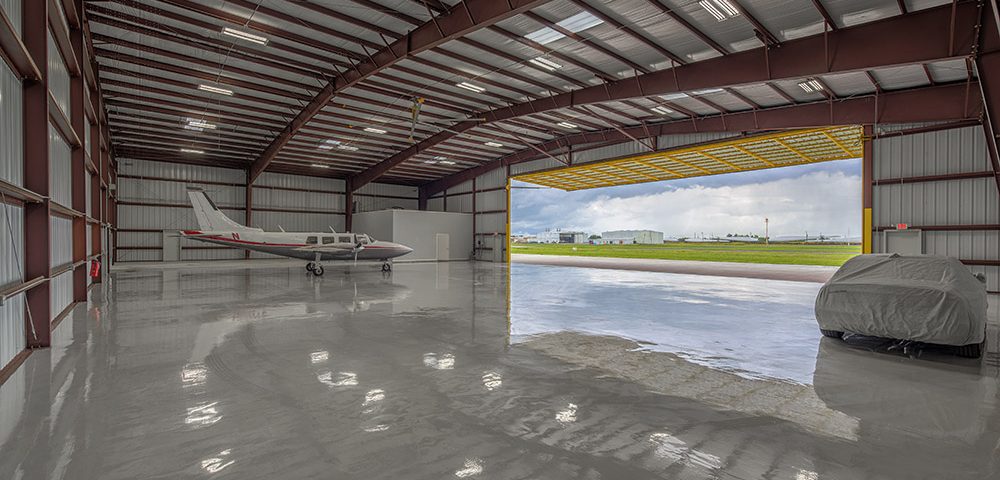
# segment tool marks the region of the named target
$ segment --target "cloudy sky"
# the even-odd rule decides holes
[[[514,188],[512,195],[512,231],[516,234],[537,233],[549,228],[581,230],[591,233],[623,229],[650,229],[664,232],[666,236],[724,235],[731,233],[764,235],[764,217],[770,218],[770,236],[815,234],[859,236],[861,222],[861,159],[855,159],[800,166],[663,182],[569,192],[553,189]],[[532,187],[527,183],[515,182],[514,187]]]

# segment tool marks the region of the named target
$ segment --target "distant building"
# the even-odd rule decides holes
[[[602,232],[601,239],[593,241],[598,244],[660,244],[664,243],[664,235],[662,232],[647,230],[622,230],[620,231],[612,231]]]
[[[588,242],[588,233],[577,231],[563,231],[559,228],[554,230],[547,230],[537,235],[537,241],[540,243],[548,243],[552,244],[556,243],[571,244],[582,244]]]

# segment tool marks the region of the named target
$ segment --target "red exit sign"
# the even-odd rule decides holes
[[[904,223],[898,223],[896,227],[897,230],[904,230],[908,229],[908,224]]]

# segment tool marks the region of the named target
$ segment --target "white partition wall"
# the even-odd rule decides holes
[[[398,257],[398,261],[469,260],[472,249],[471,233],[472,229],[472,215],[465,213],[423,211],[415,210],[389,209],[380,211],[358,213],[354,219],[355,231],[372,235],[378,240],[386,240],[403,244],[413,249],[411,253],[403,257]],[[448,253],[445,258],[439,258],[438,249],[443,240],[448,246]]]

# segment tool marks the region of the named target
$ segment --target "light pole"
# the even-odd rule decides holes
[[[769,219],[765,216],[765,245],[769,245],[769,241],[768,228]]]

